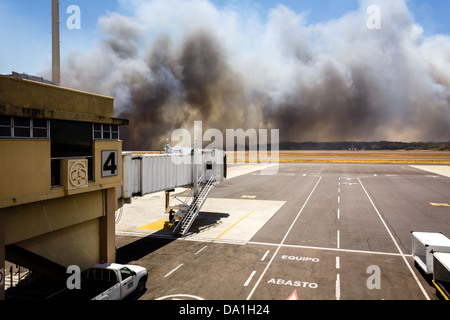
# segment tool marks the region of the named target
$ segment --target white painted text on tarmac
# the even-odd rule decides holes
[[[267,283],[271,284],[289,286],[299,287],[315,289],[318,288],[318,284],[316,283],[309,282],[295,281],[282,279],[278,279],[272,278]]]
[[[311,262],[317,263],[321,260],[318,258],[305,257],[301,257],[293,256],[283,255],[281,258],[281,259],[286,260],[296,261]]]

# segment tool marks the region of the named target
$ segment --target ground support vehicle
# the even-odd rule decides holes
[[[144,292],[148,275],[147,270],[143,267],[132,265],[124,265],[112,263],[107,264],[98,264],[89,269],[84,272],[78,290],[76,287],[72,289],[66,288],[50,296],[47,300],[54,301],[87,300],[121,300],[128,296],[134,292]]]
[[[450,240],[446,236],[441,233],[423,232],[412,232],[412,255],[415,261],[416,265],[422,269],[427,274],[433,274],[433,252],[445,252],[450,253]]]
[[[433,255],[434,262],[433,265],[433,284],[435,285],[438,295],[442,296],[442,298],[446,300],[450,300],[450,253],[435,252]]]

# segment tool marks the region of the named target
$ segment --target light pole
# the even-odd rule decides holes
[[[61,83],[60,64],[60,39],[59,16],[59,0],[52,0],[52,80],[58,87]]]

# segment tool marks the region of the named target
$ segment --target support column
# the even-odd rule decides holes
[[[0,274],[0,301],[5,300],[5,289],[4,291],[5,285],[5,278],[6,274],[5,269],[5,219],[5,211],[4,209],[0,209]]]
[[[175,191],[175,189],[171,189],[169,190],[165,190],[165,208],[166,212],[167,210],[170,205],[170,193]]]
[[[115,244],[115,213],[117,209],[117,193],[116,188],[110,188],[105,190],[104,191],[104,197],[105,211],[104,215],[100,220],[100,260],[106,263],[112,263],[116,261],[115,252],[116,251]]]

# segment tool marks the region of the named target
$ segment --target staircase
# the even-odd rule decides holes
[[[9,288],[17,286],[21,281],[23,281],[32,274],[31,273],[29,269],[19,266],[17,266],[17,264],[15,269],[18,269],[18,271],[12,271],[14,270],[13,266],[10,267],[10,271],[8,275],[6,275],[4,280],[5,286],[5,290],[9,289]]]
[[[183,214],[180,220],[176,226],[173,232],[175,234],[182,236],[186,235],[193,223],[197,217],[202,207],[216,183],[216,179],[212,176],[206,183],[203,183],[198,193],[193,198],[192,202]]]

